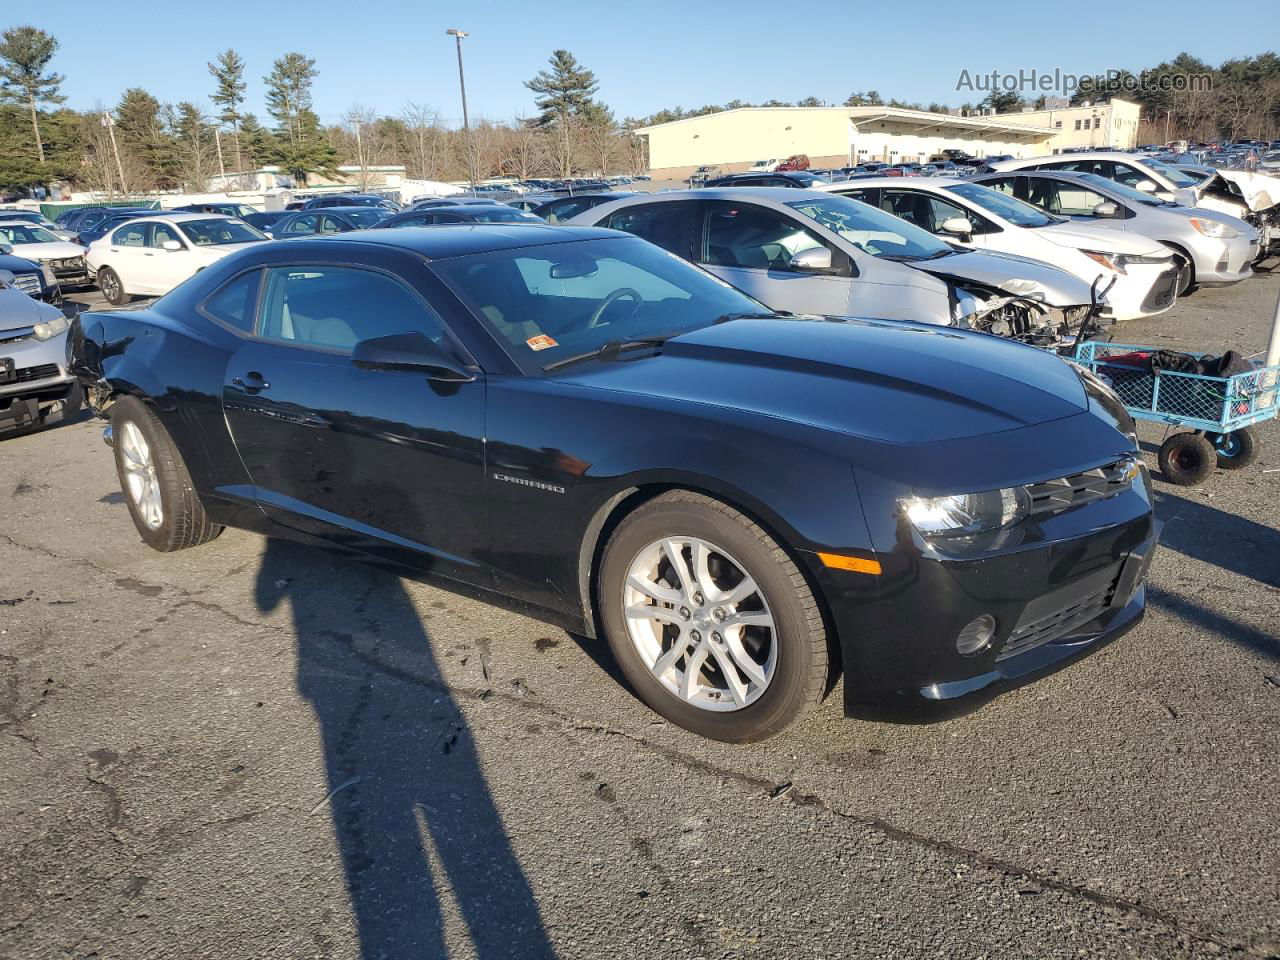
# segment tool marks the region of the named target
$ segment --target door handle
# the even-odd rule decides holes
[[[264,380],[260,373],[251,370],[242,377],[237,376],[232,378],[232,384],[240,387],[249,393],[253,394],[263,390],[270,389],[270,384]]]

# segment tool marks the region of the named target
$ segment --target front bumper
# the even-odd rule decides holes
[[[872,705],[917,712],[942,703],[962,701],[979,703],[1074,661],[1122,634],[1140,620],[1145,608],[1144,581],[1159,533],[1148,498],[1136,490],[1067,512],[1042,526],[1056,529],[1045,542],[1022,549],[964,559],[894,554],[882,557],[883,575],[876,577],[820,568],[815,573],[835,627],[844,659],[846,711],[857,714]],[[993,641],[979,653],[968,657],[957,652],[956,638],[964,626],[985,613],[996,619]],[[1060,536],[1069,525],[1089,524],[1078,536]]]
[[[1196,283],[1205,286],[1220,286],[1229,285],[1248,278],[1253,274],[1252,264],[1263,255],[1263,245],[1255,231],[1250,234],[1226,240],[1220,240],[1212,246],[1212,257],[1205,256],[1206,250],[1196,250]],[[1201,243],[1202,248],[1210,245]]]
[[[46,409],[69,398],[76,382],[68,368],[66,354],[67,334],[63,333],[46,341],[39,341],[30,336],[0,343],[0,431],[21,427],[39,420]]]
[[[1109,306],[1108,315],[1119,322],[1159,314],[1171,308],[1176,301],[1180,275],[1176,265],[1169,261],[1165,264],[1139,264],[1129,265],[1125,274],[1118,277],[1108,296]]]

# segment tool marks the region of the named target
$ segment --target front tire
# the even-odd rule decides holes
[[[185,463],[169,435],[152,410],[135,397],[120,398],[110,409],[114,454],[118,473],[131,517],[143,541],[157,551],[170,552],[205,543],[219,535],[223,528],[209,520],[195,490]]]
[[[689,491],[672,491],[646,503],[622,520],[606,546],[598,584],[598,607],[611,650],[637,695],[661,716],[695,733],[725,742],[752,742],[775,735],[801,718],[823,695],[830,666],[823,617],[805,578],[787,552],[755,522],[724,503]]]
[[[97,280],[98,286],[107,302],[113,306],[122,306],[128,302],[131,297],[126,292],[118,275],[112,268],[103,266],[97,273]]]

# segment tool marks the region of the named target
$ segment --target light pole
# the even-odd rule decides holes
[[[124,196],[128,191],[116,138],[114,132],[114,118],[108,111],[104,111],[101,120],[101,124],[108,129],[117,170],[121,184],[121,192]]]
[[[468,36],[467,32],[457,29],[447,29],[446,34],[454,37],[456,42],[460,86],[463,114],[464,138],[467,156],[468,176],[473,196],[475,194],[476,178],[474,155],[469,125],[469,119],[466,95],[461,41]]]

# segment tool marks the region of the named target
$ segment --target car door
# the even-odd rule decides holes
[[[696,250],[697,262],[710,272],[776,310],[827,315],[845,315],[850,312],[852,296],[852,264],[846,254],[823,239],[790,214],[754,204],[729,201],[702,201],[701,228]],[[797,253],[821,247],[831,251],[832,269],[828,274],[794,269],[789,262]]]
[[[147,237],[147,249],[144,255],[149,259],[147,266],[157,291],[166,293],[195,273],[197,265],[196,257],[192,253],[188,244],[174,225],[155,221],[150,226]],[[166,249],[165,243],[176,243],[180,246],[177,250]]]
[[[108,266],[118,274],[124,290],[131,294],[157,293],[154,264],[148,244],[148,235],[151,225],[150,221],[134,221],[117,228],[110,236],[110,242],[100,264]]]
[[[426,572],[469,582],[484,582],[487,577],[477,562],[486,542],[483,478],[484,378],[477,368],[474,382],[440,383],[420,371],[367,369],[354,365],[351,352],[358,341],[397,334],[421,333],[466,361],[468,355],[418,289],[360,259],[359,251],[345,250],[343,264],[304,262],[269,267],[236,277],[211,297],[242,304],[250,286],[257,306],[252,332],[229,358],[222,397],[227,423],[254,487],[250,493],[269,517],[284,525]],[[402,274],[425,273],[425,266],[405,253]]]

